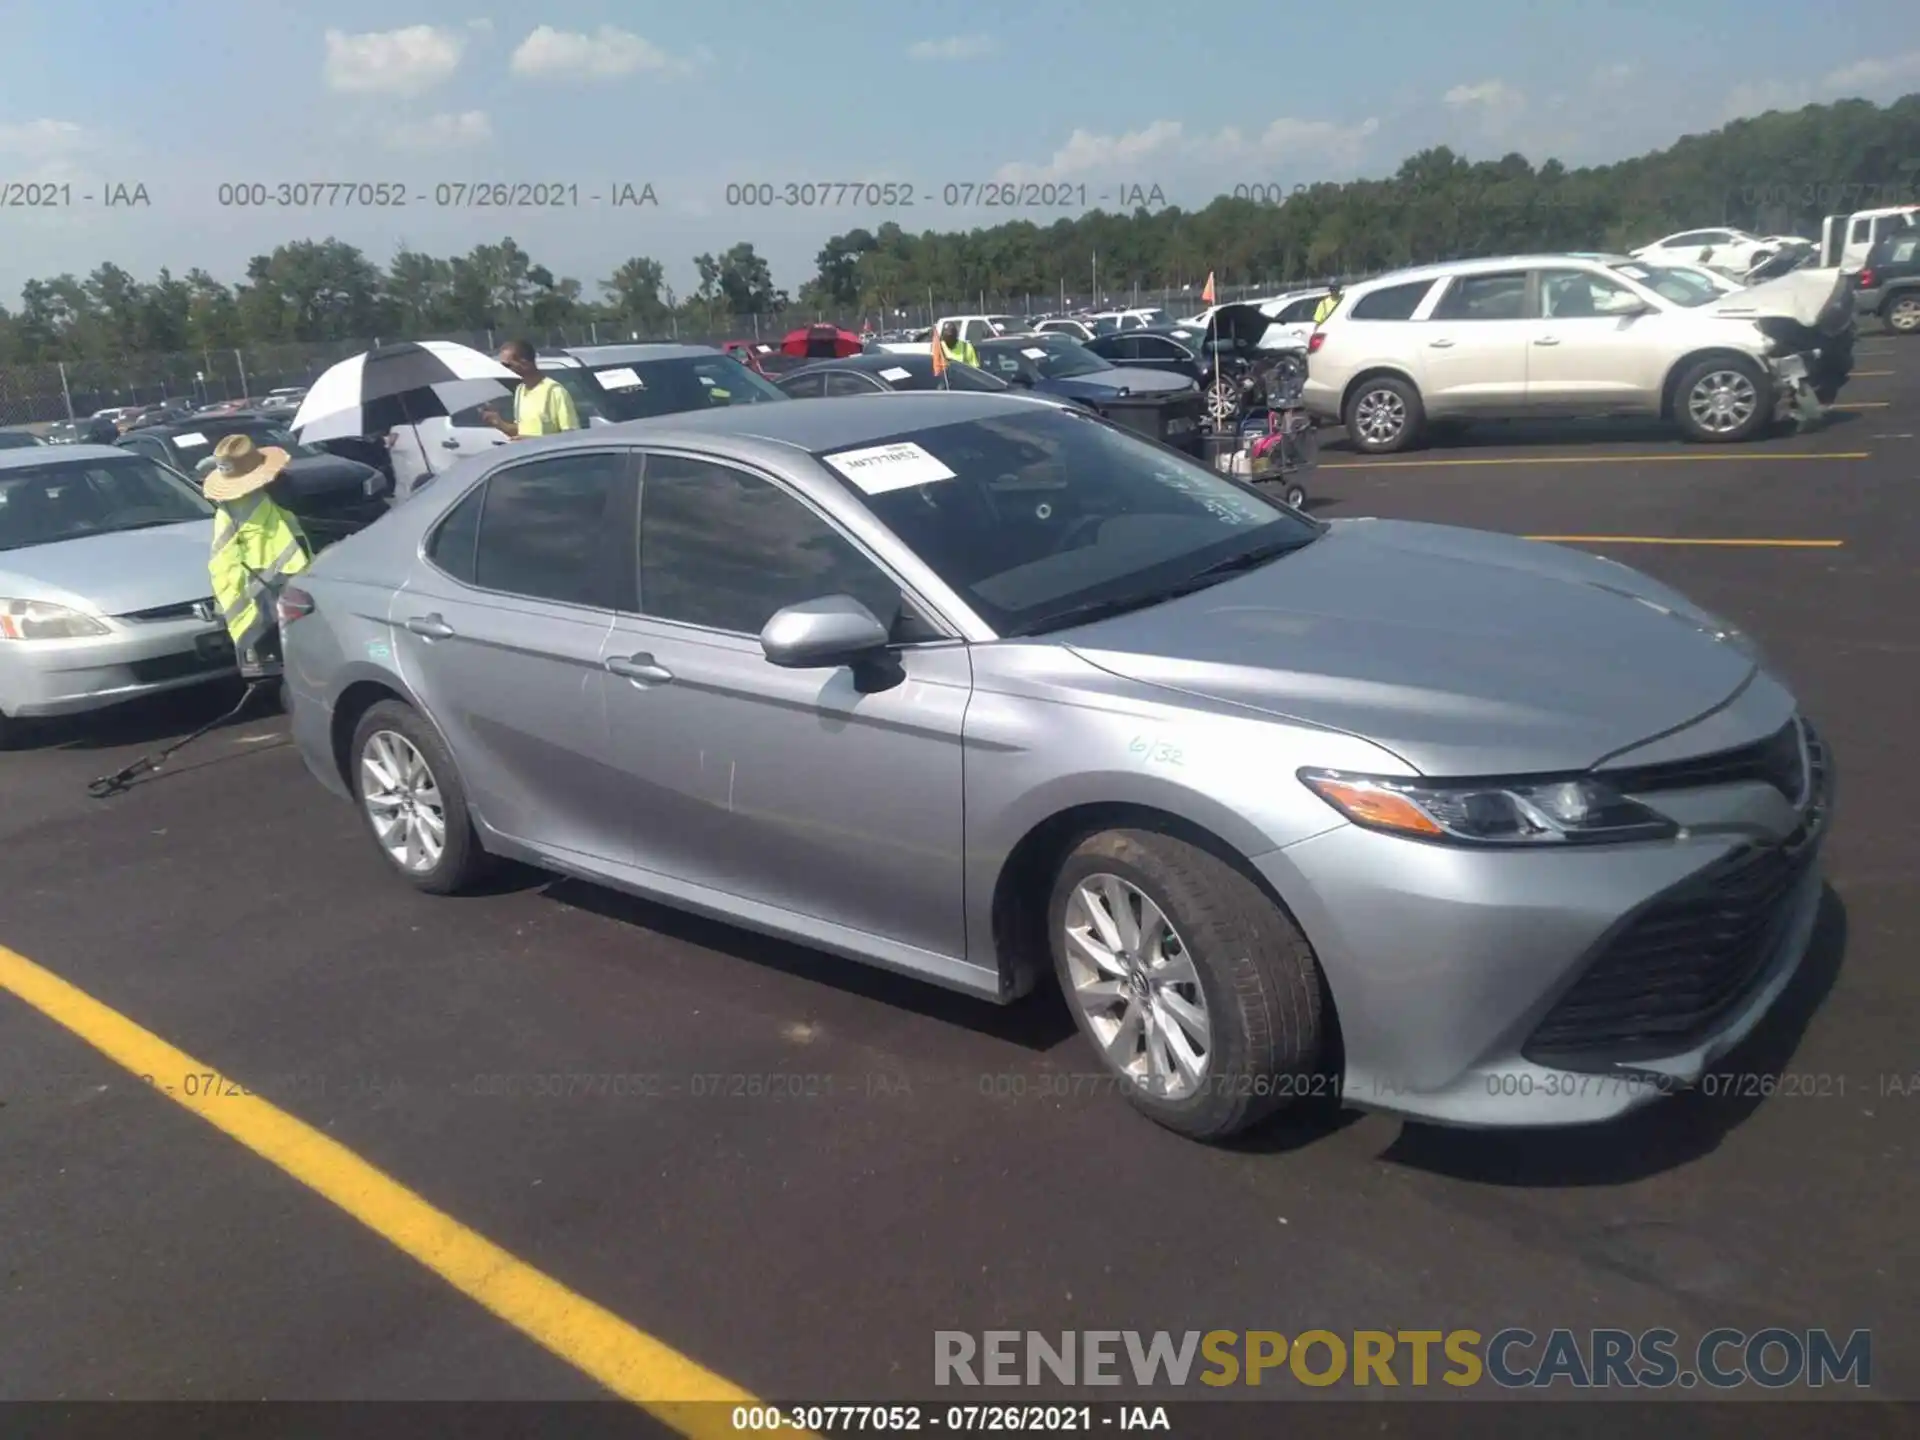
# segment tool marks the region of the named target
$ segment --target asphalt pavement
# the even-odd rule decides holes
[[[0,946],[56,977],[30,1005],[0,985],[0,1399],[532,1400],[604,1397],[677,1373],[712,1374],[755,1396],[866,1401],[929,1399],[936,1330],[1427,1330],[1582,1327],[1871,1330],[1875,1396],[1920,1398],[1915,1231],[1920,808],[1911,740],[1919,708],[1920,344],[1866,336],[1842,409],[1818,430],[1728,451],[1685,446],[1653,427],[1486,426],[1409,456],[1367,461],[1332,440],[1311,489],[1320,513],[1390,515],[1560,538],[1646,569],[1757,634],[1833,745],[1842,787],[1816,946],[1793,989],[1709,1094],[1684,1095],[1601,1130],[1513,1134],[1442,1131],[1375,1116],[1296,1116],[1233,1148],[1202,1148],[1154,1128],[1110,1094],[1056,1095],[1050,1081],[1093,1068],[1057,998],[1001,1010],[570,881],[516,871],[482,897],[420,897],[388,876],[352,809],[319,790],[271,717],[231,724],[112,801],[88,799],[85,782],[220,713],[231,694],[189,696],[100,717],[0,757]],[[188,1106],[189,1067],[145,1081],[127,1066],[166,1045],[253,1090],[252,1110]],[[604,1356],[642,1355],[623,1383]]]

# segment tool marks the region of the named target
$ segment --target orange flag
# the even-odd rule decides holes
[[[931,349],[933,373],[937,377],[944,378],[947,362],[940,332],[937,327],[932,333],[931,342]]]
[[[1216,300],[1215,281],[1214,272],[1209,272],[1202,296],[1203,305],[1212,306]]]

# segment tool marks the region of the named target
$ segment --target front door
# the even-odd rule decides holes
[[[964,955],[961,724],[972,689],[969,653],[906,611],[899,586],[821,514],[767,477],[700,459],[653,453],[642,475],[639,613],[617,616],[605,647],[610,753],[630,820],[630,862],[645,869],[954,960]],[[786,604],[849,593],[896,627],[898,670],[890,685],[863,693],[850,668],[784,669],[766,661],[756,637],[767,620]]]
[[[633,489],[631,452],[614,450],[556,455],[500,469],[450,512],[429,536],[428,555],[393,601],[390,616],[399,669],[451,746],[473,803],[486,823],[518,841],[612,859],[621,850],[621,823],[603,780],[606,735],[601,663],[616,601],[621,597],[620,565],[630,565],[630,548],[617,538],[632,531]]]
[[[1606,278],[1582,269],[1540,271],[1536,319],[1528,321],[1527,398],[1529,409],[1568,413],[1658,408],[1665,358],[1648,339],[1648,325],[1659,317],[1634,313],[1643,302],[1632,291]]]
[[[1412,327],[1418,341],[1416,362],[1422,397],[1429,414],[1516,413],[1525,406],[1528,348],[1526,315],[1527,271],[1517,270],[1454,277],[1435,306],[1431,318]]]

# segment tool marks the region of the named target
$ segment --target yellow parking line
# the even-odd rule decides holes
[[[681,1433],[704,1440],[733,1435],[731,1406],[758,1404],[751,1395],[481,1237],[332,1139],[256,1096],[233,1092],[224,1077],[34,962],[0,945],[0,990],[8,991],[174,1101],[323,1197],[535,1342]]]
[[[1830,409],[1838,411],[1848,411],[1881,408],[1889,408],[1891,402],[1848,402],[1834,405]]]
[[[1744,462],[1769,461],[1867,460],[1872,454],[1864,452],[1817,452],[1654,453],[1627,455],[1559,455],[1480,457],[1401,461],[1336,461],[1317,466],[1321,470],[1355,468],[1414,468],[1480,466],[1587,464]]]
[[[1778,539],[1700,538],[1623,536],[1526,535],[1520,538],[1553,543],[1580,544],[1630,544],[1653,545],[1767,548],[1841,548],[1845,542],[1834,539]]]
[[[1888,377],[1897,373],[1891,370],[1874,370],[1870,371],[1853,371],[1849,379],[1876,378]]]

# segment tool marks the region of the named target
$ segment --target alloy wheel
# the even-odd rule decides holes
[[[361,755],[362,801],[379,842],[393,862],[405,871],[421,875],[436,868],[445,852],[447,833],[446,805],[425,756],[405,736],[390,730],[380,730],[369,736]]]
[[[1750,422],[1760,403],[1758,391],[1750,377],[1739,370],[1723,369],[1710,372],[1694,385],[1688,396],[1689,415],[1702,430],[1716,434],[1729,434],[1737,431]]]
[[[1354,406],[1353,427],[1361,439],[1371,444],[1386,445],[1398,440],[1408,422],[1407,408],[1401,397],[1392,390],[1378,389],[1364,393]]]
[[[1904,296],[1895,301],[1888,313],[1887,322],[1891,329],[1905,333],[1920,329],[1920,297]]]
[[[1113,874],[1093,874],[1076,885],[1064,912],[1065,948],[1072,999],[1113,1069],[1150,1096],[1177,1101],[1194,1095],[1205,1082],[1212,1053],[1210,1016],[1193,959],[1166,914],[1138,887]]]

